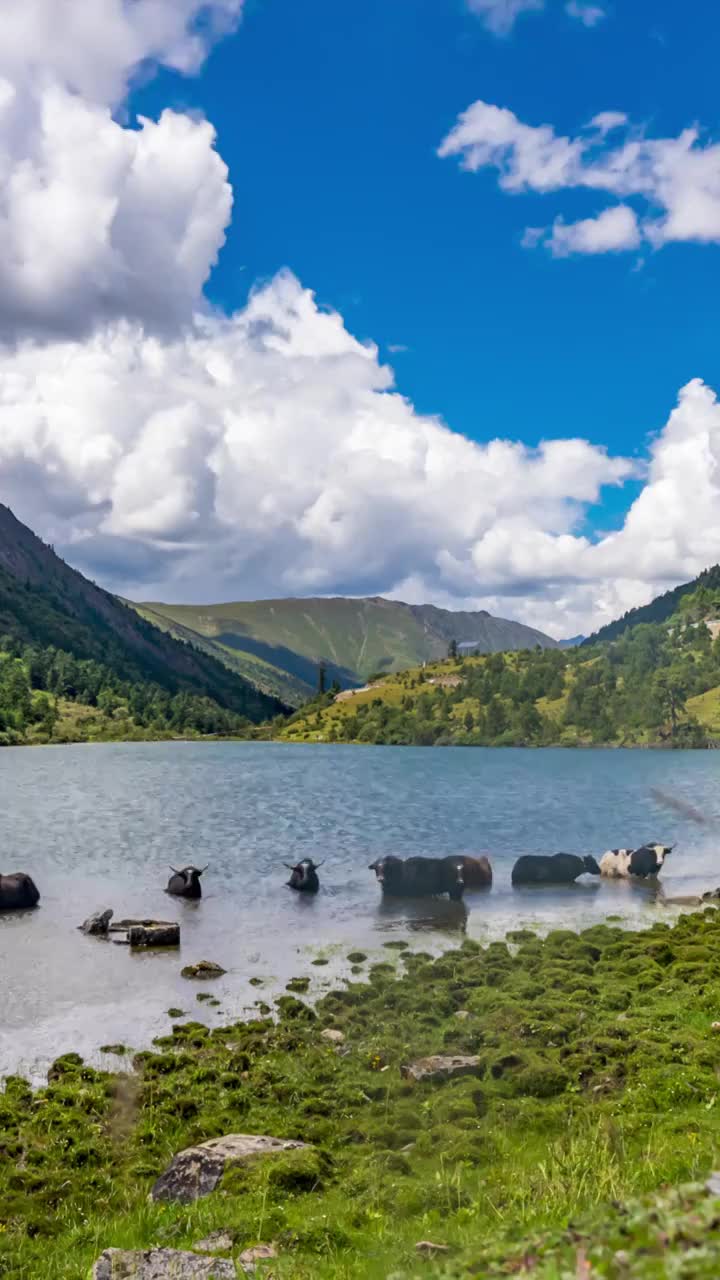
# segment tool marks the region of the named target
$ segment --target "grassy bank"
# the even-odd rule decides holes
[[[230,1229],[239,1250],[258,1242],[275,1242],[280,1253],[271,1274],[296,1280],[378,1280],[393,1277],[531,1274],[549,1280],[569,1276],[714,1276],[720,1273],[720,1210],[696,1189],[668,1192],[637,1205],[633,1198],[704,1179],[720,1159],[720,1036],[711,1029],[720,1009],[720,912],[709,910],[635,934],[602,924],[579,934],[558,930],[542,940],[525,931],[483,948],[471,941],[437,959],[389,946],[383,965],[356,959],[357,981],[324,997],[313,1011],[294,993],[258,1010],[259,1020],[212,1031],[197,1021],[175,1022],[129,1075],[98,1073],[71,1056],[56,1062],[47,1087],[34,1095],[23,1081],[9,1078],[0,1097],[0,1275],[15,1280],[81,1280],[104,1247],[189,1246],[216,1228]],[[146,1197],[153,1180],[180,1148],[229,1131],[263,1133],[306,1140],[314,1149],[281,1154],[227,1174],[221,1189],[192,1206],[153,1205]],[[400,1065],[428,1053],[478,1054],[480,1076],[422,1085],[401,1078]],[[414,1246],[424,1239],[447,1245],[451,1252],[424,1260]],[[320,1035],[328,1027],[343,1033],[341,1050]]]

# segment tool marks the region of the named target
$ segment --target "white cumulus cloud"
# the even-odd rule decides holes
[[[423,417],[394,389],[391,371],[379,362],[376,348],[354,340],[338,314],[322,309],[288,272],[253,295],[246,309],[229,318],[202,317],[192,331],[170,341],[149,336],[135,324],[102,329],[90,340],[0,350],[0,496],[92,575],[129,594],[195,599],[299,593],[392,591],[414,574],[428,594],[480,592],[538,575],[546,561],[556,573],[584,543],[572,532],[585,504],[597,501],[603,485],[621,483],[632,465],[580,439],[549,441],[536,450],[506,439],[474,444],[433,418]]]
[[[518,17],[525,13],[536,11],[544,9],[544,0],[467,0],[469,9],[483,20],[488,29],[499,35],[508,34],[512,29]]]
[[[592,28],[598,25],[607,15],[605,9],[598,5],[590,3],[584,3],[583,0],[569,0],[565,7],[566,11],[569,16],[578,20],[586,27]]]
[[[542,229],[527,229],[525,242],[530,248],[543,241],[554,257],[565,257],[575,254],[594,254],[623,251],[638,248],[642,242],[635,211],[625,205],[618,205],[606,209],[596,217],[584,219],[571,223],[565,223],[561,218],[557,219],[548,234]]]
[[[198,69],[213,37],[239,18],[242,0],[95,0],[25,0],[4,13],[0,57],[0,339],[86,330],[105,320],[127,315],[159,328],[180,324],[201,300],[202,290],[223,243],[232,203],[226,168],[214,148],[214,131],[207,121],[165,110],[158,121],[140,120],[135,128],[121,123],[111,110],[121,103],[132,75],[146,63],[161,63],[187,73]]]
[[[563,241],[569,251],[587,252],[588,235],[601,243],[603,232],[608,232],[606,251],[637,247],[641,237],[656,248],[672,242],[720,243],[720,145],[696,127],[684,129],[675,137],[651,138],[630,126],[622,112],[603,112],[593,118],[589,127],[573,137],[558,134],[551,125],[529,126],[509,110],[478,100],[463,113],[437,150],[441,157],[456,156],[468,171],[495,167],[501,189],[514,193],[531,191],[545,193],[580,187],[603,192],[623,200],[635,197],[643,204],[643,216],[638,220],[627,206],[621,215],[616,208],[593,220],[575,224],[580,230]],[[543,241],[555,252],[559,243],[553,227],[549,234],[532,237],[531,242]],[[617,143],[608,140],[622,129],[626,135]],[[595,236],[588,223],[595,221]]]

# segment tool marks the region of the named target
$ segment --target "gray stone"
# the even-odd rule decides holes
[[[457,1020],[463,1021],[467,1020],[471,1016],[469,1011],[465,1009],[460,1010],[456,1011],[455,1016]]]
[[[239,1263],[245,1274],[252,1275],[256,1274],[256,1263],[262,1261],[268,1261],[277,1258],[278,1254],[274,1245],[258,1245],[244,1251],[239,1258]]]
[[[427,1257],[432,1257],[439,1254],[447,1253],[450,1251],[448,1246],[444,1244],[440,1244],[425,1240],[418,1242],[415,1246],[416,1252]]]
[[[177,1154],[166,1171],[158,1179],[151,1190],[151,1198],[156,1201],[172,1201],[182,1203],[190,1203],[213,1192],[219,1185],[225,1169],[258,1157],[308,1147],[303,1142],[258,1135],[230,1134],[186,1149]]]
[[[212,1253],[229,1252],[233,1247],[234,1241],[233,1237],[228,1231],[222,1230],[216,1230],[208,1236],[197,1242],[193,1245],[193,1249],[201,1253]]]
[[[418,1082],[425,1081],[445,1080],[467,1075],[478,1076],[482,1073],[481,1059],[476,1056],[448,1055],[435,1055],[416,1060],[412,1063],[400,1067],[402,1077]]]
[[[321,1038],[334,1044],[341,1045],[344,1043],[345,1037],[341,1031],[330,1028],[326,1028],[321,1033]]]
[[[204,1257],[196,1253],[171,1249],[125,1250],[110,1248],[103,1253],[93,1266],[93,1280],[236,1280],[236,1268],[230,1260]]]
[[[107,936],[110,928],[110,922],[114,913],[111,908],[101,912],[96,912],[87,918],[82,925],[77,927],[84,933],[93,936]]]
[[[706,1190],[712,1195],[720,1198],[720,1172],[714,1171],[705,1183]]]

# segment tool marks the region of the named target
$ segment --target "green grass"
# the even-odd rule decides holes
[[[49,1087],[34,1094],[20,1080],[8,1080],[0,1101],[0,1277],[19,1280],[82,1280],[104,1247],[188,1246],[213,1229],[231,1229],[239,1249],[273,1239],[281,1256],[271,1267],[278,1280],[344,1280],[514,1274],[522,1257],[536,1259],[527,1272],[547,1280],[576,1276],[720,1275],[720,1216],[698,1190],[652,1196],[661,1209],[630,1202],[667,1184],[673,1187],[703,1180],[720,1159],[720,1038],[710,1029],[720,1007],[720,914],[710,910],[634,934],[601,924],[579,935],[559,929],[542,941],[526,931],[484,948],[470,941],[436,959],[406,950],[394,966],[368,964],[366,976],[323,997],[314,1010],[288,993],[275,1002],[279,1020],[261,1020],[210,1031],[198,1022],[175,1023],[150,1051],[138,1054],[134,1075],[98,1073],[71,1056],[56,1064]],[[290,1153],[227,1174],[220,1190],[193,1206],[159,1206],[147,1201],[148,1188],[176,1150],[226,1132],[269,1133],[313,1143],[313,1151]],[[480,1057],[480,1076],[427,1086],[406,1082],[398,1069],[404,1061],[432,1052],[474,1053]],[[451,1247],[446,1260],[418,1260],[414,1245],[427,1238]],[[343,1031],[346,1046],[340,1055],[319,1036],[326,1025]],[[598,1272],[579,1271],[579,1250],[598,1256]],[[635,1259],[627,1272],[612,1261],[620,1248]],[[670,1242],[659,1264],[656,1251],[662,1231]]]

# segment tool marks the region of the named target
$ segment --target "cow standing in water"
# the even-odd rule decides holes
[[[581,874],[601,875],[601,869],[594,857],[590,856],[581,857],[573,854],[559,853],[554,855],[526,855],[519,858],[512,869],[511,880],[513,885],[530,884],[572,884]]]
[[[312,859],[305,859],[294,865],[285,864],[291,873],[287,886],[298,892],[313,894],[318,892],[320,886],[317,869],[324,864],[315,864]]]
[[[39,891],[31,877],[25,873],[15,873],[8,875],[0,875],[0,910],[21,910],[33,908],[38,904],[40,897]]]
[[[439,858],[413,857],[403,860],[391,854],[370,864],[369,869],[374,871],[385,895],[396,897],[413,897],[440,896],[447,893],[451,900],[458,901],[462,899],[466,887],[488,886],[492,881],[492,873],[488,859],[470,859],[462,855]]]
[[[197,900],[202,897],[200,878],[209,867],[200,869],[193,866],[189,866],[181,870],[177,870],[171,866],[172,875],[167,885],[166,892],[174,896],[180,896],[188,899]]]
[[[654,877],[658,875],[667,857],[675,846],[667,846],[657,843],[650,843],[635,849],[615,849],[606,852],[600,859],[600,869],[603,876],[609,878],[643,878]]]

